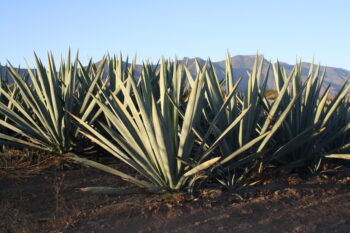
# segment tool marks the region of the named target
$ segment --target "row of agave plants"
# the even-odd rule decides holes
[[[118,176],[149,192],[176,191],[193,188],[195,184],[218,181],[230,188],[235,187],[242,178],[254,172],[263,173],[267,166],[290,169],[310,168],[316,169],[324,157],[347,158],[350,151],[350,107],[348,78],[335,95],[330,96],[330,86],[324,88],[325,71],[311,65],[307,77],[302,77],[302,66],[298,62],[289,74],[279,63],[270,66],[263,72],[264,59],[257,55],[244,89],[241,84],[242,78],[234,79],[230,55],[226,56],[226,79],[220,80],[210,59],[203,66],[196,62],[196,75],[192,74],[187,65],[175,60],[162,60],[156,65],[144,62],[141,73],[135,71],[136,62],[123,61],[122,57],[105,57],[97,64],[90,61],[87,66],[82,65],[77,56],[72,62],[69,51],[66,61],[62,61],[57,69],[52,55],[48,55],[48,67],[44,66],[35,54],[36,69],[28,67],[24,73],[9,64],[5,73],[0,73],[0,145],[30,147],[63,156],[67,159],[100,169]],[[89,146],[91,142],[134,169],[136,174],[122,171],[81,156],[85,146]],[[273,72],[277,96],[273,101],[264,95],[270,71]],[[117,188],[89,187],[84,190],[100,193],[130,193]]]

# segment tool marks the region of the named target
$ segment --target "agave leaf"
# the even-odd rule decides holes
[[[287,107],[283,112],[272,128],[269,134],[265,137],[263,141],[260,145],[257,151],[257,152],[261,152],[265,147],[269,141],[279,128],[283,123],[293,106],[295,102],[299,96],[295,96],[291,101]]]
[[[147,176],[143,171],[143,169],[133,160],[126,154],[116,146],[100,133],[77,117],[71,114],[71,116],[85,128],[92,133],[92,135],[85,133],[81,131],[80,133],[99,145],[114,156],[121,160],[142,174],[146,176]]]
[[[281,90],[280,91],[278,96],[269,112],[269,115],[266,120],[261,131],[261,134],[263,134],[267,131],[268,127],[271,123],[271,121],[275,116],[277,111],[280,106],[280,104],[283,99],[285,92],[286,92],[289,85],[290,81],[294,76],[295,68],[293,68],[293,69],[287,80],[285,82]]]
[[[322,113],[323,113],[326,102],[330,91],[330,86],[328,86],[323,97],[320,102],[317,108],[317,110],[314,122],[316,124],[320,119]]]
[[[15,137],[10,136],[2,133],[0,133],[0,138],[8,141],[8,143],[4,142],[4,144],[8,144],[18,146],[27,146],[35,148],[42,150],[47,150],[47,148],[43,147],[40,146],[33,143],[28,142],[24,140],[19,139]]]
[[[211,146],[200,158],[200,160],[202,160],[207,157],[226,136],[230,131],[234,129],[248,112],[249,110],[249,106],[248,108],[243,110],[241,114],[229,125],[227,129],[223,132],[221,134]]]
[[[212,132],[213,129],[219,119],[221,115],[229,104],[232,98],[233,97],[238,86],[241,81],[242,78],[240,78],[232,89],[230,93],[227,97],[225,101],[220,108],[216,114],[214,118],[210,124],[206,134],[205,135],[201,141],[203,141],[202,142],[195,157],[198,157],[209,137]],[[244,112],[244,114],[241,114],[239,118],[238,118],[235,120],[236,124],[235,125],[234,123],[232,128],[240,121],[238,119],[242,119],[245,115],[248,112],[249,108],[245,110],[242,113]],[[222,138],[226,137],[225,136],[231,130],[228,130],[225,134],[225,135],[222,135]]]
[[[195,81],[195,84],[190,95],[189,101],[184,116],[183,125],[180,134],[179,148],[178,149],[177,156],[186,161],[188,158],[191,148],[187,146],[194,138],[191,135],[193,123],[194,123],[196,119],[195,118],[197,114],[198,116],[198,110],[202,108],[199,107],[202,106],[203,102],[203,93],[202,88],[204,80],[204,73],[203,71]],[[179,167],[180,166],[180,162],[178,162]]]
[[[350,90],[350,85],[348,85],[338,97],[335,101],[334,103],[327,113],[322,123],[321,127],[324,127],[330,118],[331,116],[337,108],[341,102],[348,93]]]
[[[267,132],[257,137],[246,144],[231,154],[226,157],[222,160],[220,162],[221,166],[222,165],[226,163],[229,162],[233,159],[240,154],[241,154],[246,151],[252,147],[257,143],[266,137],[270,132]]]
[[[326,158],[330,158],[343,159],[350,160],[350,154],[331,154],[329,155],[325,155]]]
[[[132,183],[140,187],[153,187],[153,185],[145,181],[142,181],[137,179],[118,170],[102,164],[94,161],[83,158],[81,158],[71,153],[65,155],[66,158],[80,163],[89,166],[94,167],[100,170],[102,170],[106,172],[120,177],[127,181]]]
[[[219,161],[221,157],[216,157],[212,159],[211,159],[200,164],[196,166],[190,170],[186,172],[186,173],[182,176],[187,177],[191,176],[203,170],[208,168],[213,165]]]
[[[312,126],[301,133],[297,136],[295,137],[283,146],[276,151],[272,156],[272,158],[277,158],[286,155],[291,152],[303,145],[307,143],[311,142],[316,138],[323,132],[324,132],[325,128],[315,130],[315,126]],[[307,151],[306,147],[304,151]]]
[[[96,186],[98,187],[87,187],[81,188],[78,190],[85,192],[90,192],[96,194],[116,195],[125,195],[140,194],[151,193],[158,194],[164,192],[164,189],[160,187],[153,188],[135,189],[127,189],[127,190],[109,187],[102,187]]]

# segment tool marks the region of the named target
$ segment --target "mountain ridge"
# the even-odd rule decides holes
[[[243,78],[240,87],[245,87],[248,79],[247,71],[251,72],[256,56],[257,55],[238,55],[231,57],[233,71],[233,75],[235,80],[242,76]],[[331,84],[331,93],[335,93],[341,86],[345,82],[346,77],[350,75],[350,71],[343,68],[326,66],[320,66],[320,72],[322,73],[325,68],[326,72],[324,82],[324,88]],[[207,60],[199,57],[190,58],[185,56],[183,59],[179,59],[178,62],[182,64],[187,63],[189,71],[192,75],[196,75],[196,69],[195,60],[197,59],[200,65],[203,65]],[[225,78],[225,59],[220,61],[212,62],[213,65],[217,73],[219,79],[221,80]],[[302,74],[304,78],[307,76],[310,67],[312,63],[308,62],[301,62],[302,70]],[[268,88],[273,90],[274,84],[273,71],[271,67],[270,69],[268,83]],[[287,74],[290,73],[294,66],[283,61],[279,61],[280,65],[285,68]],[[265,74],[267,70],[268,64],[271,62],[264,58],[263,69],[263,74]],[[136,74],[140,74],[142,66],[143,65],[137,64],[135,70]],[[3,75],[5,71],[5,66],[0,66]],[[264,56],[259,55],[259,60]],[[25,72],[25,69],[21,69],[21,72]],[[317,63],[313,66],[316,67]]]

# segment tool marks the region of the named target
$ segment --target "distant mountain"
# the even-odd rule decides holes
[[[251,72],[254,64],[255,59],[255,55],[239,55],[231,58],[232,60],[233,73],[235,81],[242,76],[243,78],[241,83],[241,87],[245,87],[248,79],[247,71]],[[330,83],[331,87],[331,92],[334,93],[339,89],[345,80],[350,74],[350,71],[342,68],[328,67],[320,66],[320,76],[326,68],[326,72],[324,82],[324,87],[325,89]],[[225,60],[217,62],[213,62],[215,69],[220,80],[225,79]],[[188,67],[192,74],[196,74],[195,59],[202,65],[205,63],[205,60],[199,58],[185,58],[181,60],[182,64],[186,59],[188,62]],[[312,63],[302,62],[302,74],[305,79],[308,75],[311,64]],[[268,88],[272,89],[275,88],[273,72],[272,66],[270,69],[268,83]],[[279,62],[285,69],[287,74],[290,73],[294,66],[283,62]],[[265,75],[268,67],[269,61],[264,58],[263,69],[263,74]],[[314,65],[314,70],[316,69],[317,65]]]
[[[245,87],[248,79],[247,71],[251,71],[254,63],[255,57],[254,55],[238,55],[231,58],[232,60],[233,71],[235,80],[236,80],[241,76],[243,77],[240,87]],[[350,75],[350,71],[345,69],[332,67],[326,67],[326,73],[324,83],[324,87],[328,86],[330,83],[331,87],[332,93],[336,92],[340,88],[346,77]],[[183,64],[187,63],[189,70],[194,77],[196,73],[195,59],[202,65],[205,63],[205,60],[201,58],[187,58],[186,57],[178,61]],[[215,69],[220,80],[225,79],[225,60],[221,61],[213,62]],[[311,63],[302,62],[302,73],[304,78],[307,76]],[[273,71],[274,70],[270,69],[268,84],[268,88],[273,89],[274,85]],[[293,65],[282,62],[279,63],[286,69],[287,75],[293,69]],[[263,72],[265,75],[269,62],[269,61],[265,59],[263,65]],[[135,73],[138,75],[140,74],[142,66],[140,65],[136,65]],[[0,67],[0,70],[4,76],[5,71],[5,67]],[[321,74],[325,68],[324,66],[321,66]],[[21,70],[22,73],[26,70]]]

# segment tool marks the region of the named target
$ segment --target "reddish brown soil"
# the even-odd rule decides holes
[[[273,232],[350,232],[350,175],[348,170],[337,175],[326,179],[315,177],[303,179],[297,177],[281,178],[277,180],[267,181],[253,187],[246,188],[240,192],[241,197],[218,190],[203,190],[197,199],[189,200],[185,194],[111,196],[90,194],[79,191],[79,188],[89,186],[106,186],[130,188],[130,186],[114,176],[97,171],[91,168],[80,168],[82,169],[60,171],[50,170],[24,178],[16,178],[3,175],[0,179],[0,232],[134,232]]]

